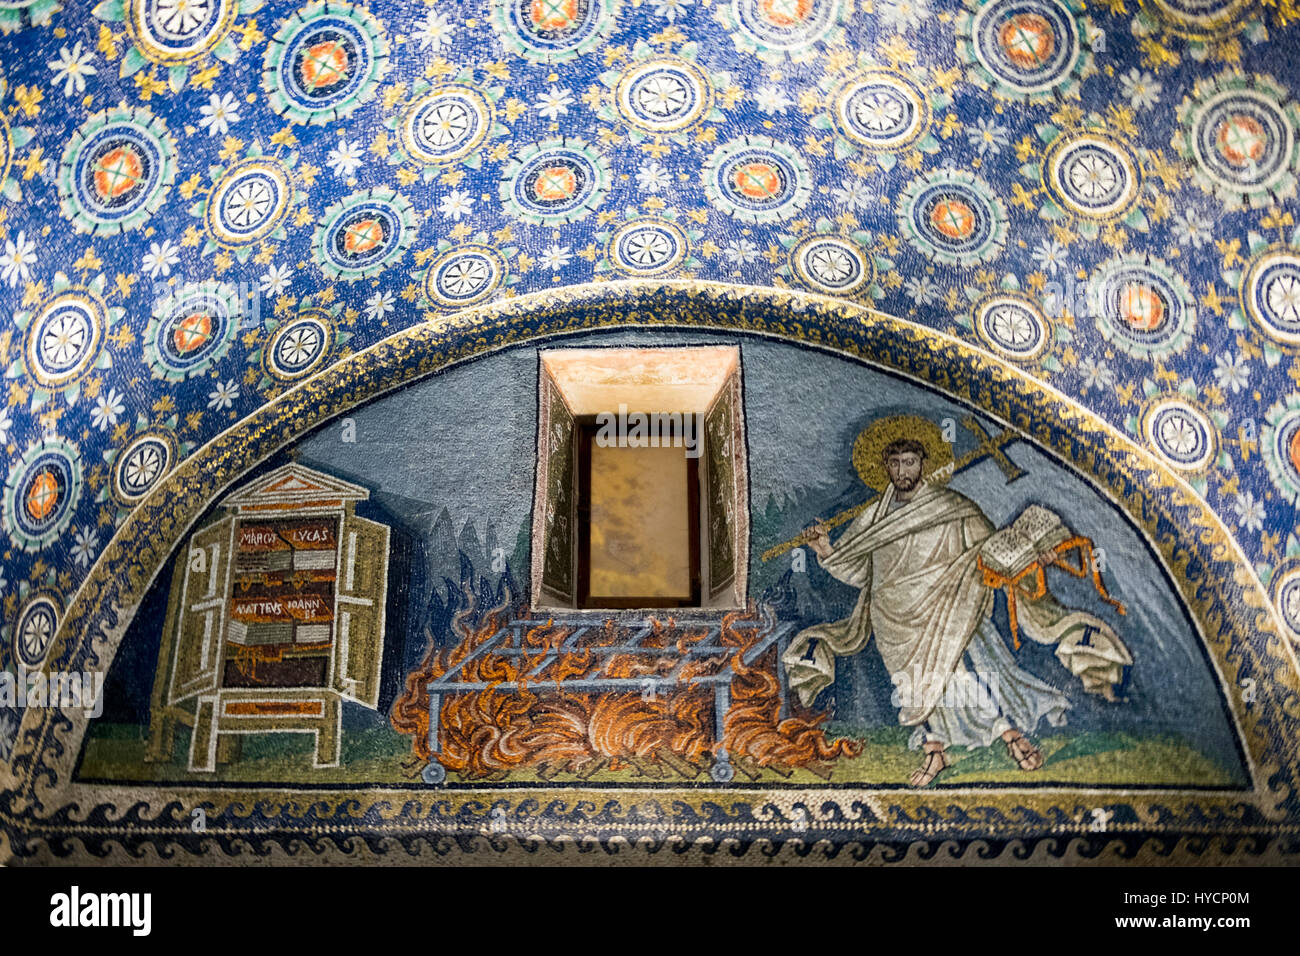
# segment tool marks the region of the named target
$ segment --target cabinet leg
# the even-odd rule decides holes
[[[316,739],[315,766],[319,768],[339,766],[341,752],[341,727],[342,709],[339,699],[335,697],[328,697],[325,701],[325,714],[320,724]]]
[[[143,760],[147,763],[165,763],[170,761],[174,750],[175,736],[175,718],[168,714],[158,714],[151,719],[149,733]]]
[[[217,730],[218,700],[214,697],[199,699],[191,740],[189,760],[189,771],[194,772],[213,772],[216,768],[217,742],[218,735]]]

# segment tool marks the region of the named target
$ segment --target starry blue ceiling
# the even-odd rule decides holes
[[[559,286],[629,278],[696,279],[800,289],[855,301],[966,339],[1077,399],[1181,473],[1217,509],[1300,638],[1300,544],[1291,533],[1300,485],[1300,239],[1295,222],[1300,124],[1297,9],[1287,0],[1263,5],[1232,0],[873,0],[546,0],[297,4],[249,0],[5,0],[0,5],[0,370],[0,447],[5,451],[1,593],[9,630],[38,588],[71,596],[124,517],[179,460],[287,388],[413,323],[455,323],[458,310]]]

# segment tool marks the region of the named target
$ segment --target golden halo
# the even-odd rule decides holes
[[[919,441],[926,450],[923,480],[933,483],[945,483],[951,475],[953,456],[951,445],[944,441],[940,427],[928,418],[912,415],[896,415],[874,421],[857,436],[852,450],[852,462],[862,481],[876,492],[883,493],[889,481],[882,457],[883,449],[896,439],[909,438]]]

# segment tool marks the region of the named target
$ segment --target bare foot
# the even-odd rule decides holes
[[[1002,738],[1006,744],[1009,755],[1017,764],[1021,770],[1030,771],[1040,769],[1044,763],[1042,752],[1026,737],[1018,730],[1012,729],[1003,734]]]
[[[910,777],[910,782],[913,787],[921,788],[929,785],[942,771],[950,766],[951,762],[944,751],[942,745],[926,744],[925,748],[926,756],[922,766],[913,772]]]

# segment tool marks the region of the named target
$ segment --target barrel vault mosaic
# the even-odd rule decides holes
[[[0,12],[0,861],[229,860],[243,849],[320,860],[526,858],[542,842],[668,860],[723,852],[892,862],[979,853],[1001,860],[1279,861],[1296,852],[1300,611],[1300,296],[1298,8],[1289,0],[520,0],[340,2],[15,0]],[[587,407],[547,370],[559,352],[627,356],[646,372],[696,349],[735,356],[682,426],[699,425],[691,485],[694,592],[675,607],[600,607],[583,562],[593,531]],[[625,527],[594,542],[615,554]]]

